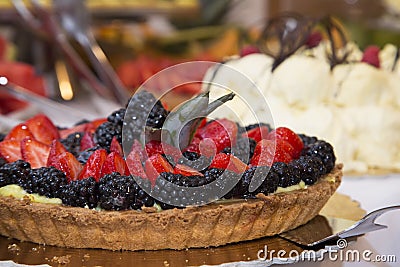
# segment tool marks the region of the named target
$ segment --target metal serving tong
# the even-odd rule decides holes
[[[37,0],[29,0],[29,9],[23,0],[11,0],[14,6],[25,25],[33,31],[36,35],[49,41],[59,48],[66,60],[78,76],[84,81],[98,94],[103,97],[124,105],[128,98],[128,94],[126,90],[122,85],[103,52],[96,42],[92,34],[88,28],[88,20],[82,20],[83,17],[87,16],[86,9],[82,1],[54,0],[54,9],[47,9]],[[68,37],[72,37],[77,43],[81,45],[96,72],[97,76],[93,73],[68,41]],[[61,26],[58,20],[61,19]]]
[[[19,99],[27,101],[33,104],[46,111],[45,113],[50,115],[55,118],[59,117],[63,117],[63,123],[69,124],[73,124],[80,120],[85,119],[92,120],[99,117],[98,114],[93,114],[86,112],[82,112],[78,110],[62,104],[42,96],[35,94],[28,90],[22,87],[16,85],[8,81],[6,77],[0,75],[0,91],[4,91],[14,96]],[[66,113],[69,116],[65,116]]]
[[[369,232],[387,228],[387,226],[375,223],[375,220],[382,215],[387,212],[400,209],[400,205],[396,205],[383,208],[373,211],[364,216],[361,220],[355,222],[355,221],[337,218],[323,216],[319,215],[307,224],[290,231],[278,235],[288,240],[303,246],[310,247],[321,245],[342,239],[357,237]]]

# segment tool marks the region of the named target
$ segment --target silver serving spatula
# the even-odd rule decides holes
[[[302,246],[312,247],[340,239],[344,239],[359,236],[369,232],[387,228],[387,226],[375,223],[375,220],[383,214],[389,211],[400,209],[400,204],[379,209],[371,212],[364,216],[361,220],[357,221],[331,217],[319,215],[308,223],[295,229],[282,233],[279,236]]]

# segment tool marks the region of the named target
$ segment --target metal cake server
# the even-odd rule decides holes
[[[387,212],[400,209],[400,204],[379,209],[371,212],[364,216],[361,220],[357,221],[343,219],[319,215],[308,223],[295,229],[282,233],[279,236],[302,246],[311,247],[343,239],[360,236],[366,233],[387,228],[388,226],[375,223],[375,220],[382,215]]]

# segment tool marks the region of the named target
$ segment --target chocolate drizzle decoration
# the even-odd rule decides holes
[[[306,44],[310,36],[317,27],[326,34],[330,44],[330,51],[327,51],[327,58],[329,59],[331,70],[335,66],[346,62],[349,55],[350,51],[339,52],[339,49],[346,47],[347,41],[345,31],[339,22],[331,16],[320,18],[310,18],[294,13],[285,13],[278,17],[270,19],[265,28],[262,32],[258,40],[257,45],[262,52],[274,58],[272,68],[272,72],[285,60]]]

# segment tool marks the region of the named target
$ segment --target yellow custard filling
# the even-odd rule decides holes
[[[13,197],[21,200],[25,198],[29,198],[31,202],[50,204],[62,204],[62,200],[58,198],[50,198],[36,194],[37,193],[31,194],[27,193],[23,188],[17,185],[13,184],[9,185],[7,185],[0,188],[0,196],[7,197]]]

